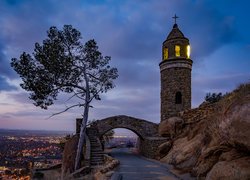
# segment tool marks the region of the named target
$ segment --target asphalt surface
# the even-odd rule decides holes
[[[112,149],[112,150],[109,154],[120,161],[120,165],[115,169],[115,173],[113,175],[111,179],[114,180],[175,180],[180,179],[169,171],[166,165],[156,161],[150,160],[134,153],[133,152],[133,151],[127,148],[122,148],[120,149]]]

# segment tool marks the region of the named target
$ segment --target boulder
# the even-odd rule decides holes
[[[232,150],[222,153],[219,159],[219,161],[229,161],[243,157],[245,154],[243,154],[239,152],[235,149],[230,149]]]
[[[201,144],[202,140],[202,136],[199,134],[192,139],[190,140],[187,139],[187,137],[176,139],[178,140],[174,141],[172,149],[169,152],[165,157],[160,160],[163,162],[165,162],[173,165],[178,168],[183,168],[187,169],[193,167],[196,163],[199,156],[199,153],[197,152],[200,152],[202,147]]]
[[[62,177],[65,177],[70,174],[74,172],[74,166],[76,154],[78,141],[78,136],[74,136],[66,142],[64,148],[62,162]]]
[[[250,176],[250,157],[248,156],[249,157],[245,157],[237,159],[230,161],[220,161],[214,165],[210,172],[207,174],[206,179],[207,180],[228,179],[226,180],[249,180]]]
[[[160,158],[161,158],[167,154],[171,148],[172,146],[172,141],[168,141],[162,144],[158,147],[158,153]]]
[[[223,152],[228,150],[228,147],[224,146],[215,146],[213,147],[207,148],[203,148],[203,150],[200,155],[197,162],[191,172],[193,176],[197,176],[200,177],[205,176],[218,161],[220,157]]]
[[[163,121],[159,124],[159,128],[158,131],[161,136],[166,137],[174,137],[181,129],[183,122],[184,122],[182,118],[178,117],[172,117],[164,121]]]
[[[242,97],[237,99],[225,107],[224,117],[222,119],[219,125],[220,133],[225,140],[230,144],[237,149],[245,151],[250,151],[250,130],[249,132],[250,126],[250,93],[248,96]]]

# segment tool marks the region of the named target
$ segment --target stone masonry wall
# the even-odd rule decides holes
[[[136,133],[140,138],[144,139],[144,137],[151,136],[157,136],[158,134],[158,124],[148,121],[132,117],[123,115],[119,115],[121,116],[116,116],[110,117],[100,120],[96,121],[96,123],[95,123],[99,133],[99,136],[101,136],[107,132],[112,129],[119,128],[123,128],[128,129]]]
[[[170,117],[175,116],[181,111],[186,110],[191,108],[191,69],[187,68],[178,67],[175,67],[171,68],[165,69],[161,71],[161,121],[167,120]],[[181,92],[182,96],[182,103],[180,104],[176,104],[175,102],[175,98],[176,92]]]
[[[146,157],[149,158],[156,159],[158,155],[158,148],[161,144],[166,142],[167,140],[168,142],[168,138],[160,137],[148,137],[144,138],[144,140],[140,140],[140,144],[139,149],[141,154]]]
[[[182,118],[184,120],[185,126],[187,125],[191,125],[195,123],[197,123],[197,121],[200,121],[207,118],[209,116],[214,112],[216,111],[220,111],[221,109],[221,107],[216,103],[211,103],[213,104],[208,103],[204,103],[197,108],[192,109],[183,111],[178,114],[178,116]]]
[[[221,111],[221,107],[216,103],[211,104],[209,103],[204,103],[197,108],[192,109],[179,112],[177,115],[179,117],[183,120],[183,123],[178,126],[180,127],[176,127],[176,131],[179,131],[174,135],[177,136],[181,134],[185,134],[186,131],[187,133],[193,130],[193,128],[195,128],[199,122],[205,119],[207,119],[207,123],[210,118],[207,118],[212,116],[210,115],[217,111]]]

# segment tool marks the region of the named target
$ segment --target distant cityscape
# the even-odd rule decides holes
[[[138,137],[134,136],[128,136],[124,135],[120,136],[114,135],[114,137],[107,142],[105,144],[105,148],[109,149],[114,148],[126,148],[137,147],[138,145]]]
[[[31,174],[32,170],[37,169],[41,169],[50,167],[62,163],[62,156],[63,148],[61,144],[67,134],[72,134],[72,132],[43,131],[10,130],[0,129],[0,180],[10,179],[27,180],[31,179]],[[112,148],[137,147],[138,141],[137,143],[138,138],[134,136],[130,136],[122,135],[123,136],[114,135],[109,141],[105,143],[105,148],[109,149]]]
[[[67,133],[65,132],[38,131],[12,130],[8,130],[0,129],[0,179],[30,179],[31,171],[33,169],[41,168],[45,168],[61,163],[62,155],[62,148],[60,147],[60,143]]]

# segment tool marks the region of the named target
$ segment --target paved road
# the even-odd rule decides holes
[[[120,165],[119,166],[116,170],[112,177],[112,180],[175,180],[180,179],[174,175],[170,172],[169,171],[166,166],[159,162],[153,161],[135,154],[130,150],[125,148],[121,149],[113,149],[110,155],[120,161]]]

